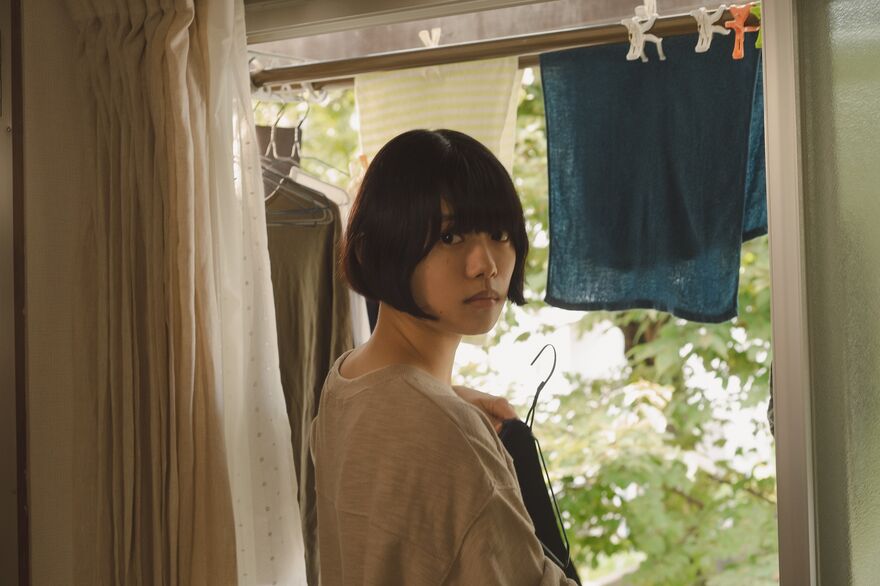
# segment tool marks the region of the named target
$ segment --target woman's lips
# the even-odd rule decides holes
[[[499,300],[494,298],[488,297],[481,298],[472,298],[464,302],[470,306],[476,307],[487,308],[492,307],[498,303],[499,303]]]
[[[488,290],[476,294],[465,300],[466,304],[479,307],[491,307],[498,303],[500,299],[500,295],[494,291]]]

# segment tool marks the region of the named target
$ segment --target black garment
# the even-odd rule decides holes
[[[499,435],[501,441],[513,460],[524,503],[535,527],[535,533],[544,546],[546,552],[552,553],[549,557],[563,569],[567,577],[581,584],[579,577],[566,549],[559,528],[548,488],[545,483],[541,462],[534,437],[529,426],[519,419],[510,419],[503,422]]]

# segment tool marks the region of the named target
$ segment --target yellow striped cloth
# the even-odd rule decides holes
[[[365,74],[355,77],[355,90],[362,152],[370,162],[380,148],[392,138],[406,131],[419,128],[436,129],[445,128],[461,131],[480,141],[494,153],[510,172],[512,168],[515,136],[516,110],[521,76],[516,57]]]

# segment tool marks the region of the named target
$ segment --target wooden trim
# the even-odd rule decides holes
[[[806,298],[806,278],[800,128],[799,78],[797,45],[796,0],[774,0],[763,5],[766,143],[771,274],[774,401],[776,437],[777,502],[780,580],[783,586],[816,586],[818,579],[814,477],[813,465],[809,339]]]
[[[27,392],[28,385],[27,360],[27,320],[25,232],[23,109],[22,42],[21,34],[22,24],[22,0],[11,0],[11,73],[13,152],[12,170],[13,182],[13,253],[15,333],[15,372],[17,473],[19,586],[29,586],[31,582],[30,565],[29,498],[28,481],[28,433]]]

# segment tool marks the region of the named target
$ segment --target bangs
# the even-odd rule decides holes
[[[467,162],[467,170],[463,173],[448,172],[446,188],[442,196],[451,210],[453,217],[452,221],[455,231],[462,233],[481,232],[490,233],[504,231],[513,234],[523,222],[521,204],[510,180],[503,168],[499,169],[480,160]]]
[[[503,165],[487,150],[473,148],[473,150],[445,152],[446,156],[435,158],[430,170],[422,174],[423,186],[419,191],[430,203],[432,211],[427,225],[429,236],[424,253],[427,254],[440,235],[444,217],[441,208],[441,202],[445,202],[450,210],[449,230],[462,234],[477,232],[495,233],[506,232],[515,242],[525,238],[524,221],[522,206],[512,181]]]

